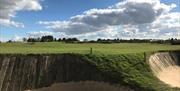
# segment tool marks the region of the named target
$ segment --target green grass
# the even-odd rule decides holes
[[[73,44],[67,43],[51,42],[45,43],[37,43],[33,44],[27,43],[0,43],[0,52],[1,54],[6,53],[27,53],[25,54],[31,53],[35,54],[42,53],[81,53],[85,54],[90,52],[90,48],[93,48],[93,53],[110,54],[114,54],[131,53],[137,53],[153,51],[164,50],[180,50],[180,46],[179,45],[161,44],[140,43],[121,43],[107,44],[93,43]]]
[[[136,53],[132,54],[128,54],[110,55],[86,55],[85,54],[84,59],[95,65],[101,73],[102,71],[104,75],[107,76],[113,81],[122,85],[131,87],[132,88],[136,91],[180,91],[180,89],[178,88],[172,88],[162,82],[157,78],[155,77],[151,71],[149,66],[145,60],[144,55],[143,53]]]
[[[25,54],[31,53],[36,54],[36,53],[40,54],[47,53],[76,53],[72,55],[74,55],[82,59],[90,64],[95,66],[102,74],[102,75],[107,76],[108,79],[113,82],[119,84],[133,88],[136,91],[179,91],[180,89],[176,88],[171,88],[157,79],[153,74],[150,69],[146,61],[143,53],[141,52],[149,52],[163,50],[180,50],[180,46],[178,45],[160,44],[138,43],[130,43],[100,44],[96,43],[76,44],[68,44],[55,42],[51,42],[49,43],[37,43],[33,44],[23,43],[0,43],[0,54],[11,53],[20,53],[24,55]],[[92,55],[88,54],[91,47],[93,48],[93,53]],[[83,53],[81,54],[75,54],[77,53]],[[103,55],[105,54],[110,54],[108,55]]]

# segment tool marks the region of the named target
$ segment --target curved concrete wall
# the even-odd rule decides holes
[[[180,52],[178,51],[174,52],[162,52],[156,53],[150,56],[149,58],[149,62],[148,62],[152,70],[152,71],[154,74],[156,76],[163,82],[169,85],[170,86],[175,87],[179,87],[180,89],[180,64],[179,66],[180,58]]]

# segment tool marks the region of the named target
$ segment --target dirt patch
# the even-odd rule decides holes
[[[73,82],[63,83],[53,84],[52,86],[39,89],[33,90],[25,90],[28,91],[135,91],[133,90],[132,90],[126,87],[120,86],[122,87],[116,86],[114,86],[107,83],[99,82],[89,81],[86,81],[82,82]]]

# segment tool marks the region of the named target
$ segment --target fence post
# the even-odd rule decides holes
[[[144,61],[147,61],[146,51],[145,53],[144,51]]]
[[[92,54],[92,48],[90,48],[90,54]]]

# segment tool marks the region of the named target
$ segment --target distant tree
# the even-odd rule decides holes
[[[8,40],[7,43],[12,43],[13,41],[12,40]]]
[[[83,42],[88,42],[88,39],[84,39]]]
[[[173,46],[174,44],[174,39],[172,37],[170,41]]]
[[[73,38],[73,41],[80,41],[76,38]]]
[[[41,40],[41,38],[39,37],[35,39],[36,42],[40,42]]]
[[[60,38],[56,41],[61,42],[63,40]]]
[[[27,42],[27,38],[23,38],[23,42]]]
[[[27,42],[36,42],[36,39],[34,38],[28,38]]]
[[[55,37],[53,41],[55,41],[56,43],[57,39]]]
[[[53,36],[49,35],[45,36],[42,36],[41,38],[41,42],[52,42],[54,40]]]
[[[80,41],[76,38],[68,38],[64,41],[67,43],[76,43]]]
[[[173,39],[172,37],[171,42],[171,44],[174,45],[180,45],[180,40],[176,39],[178,38]]]
[[[63,38],[62,41],[66,41],[66,38]]]
[[[98,37],[97,42],[101,42],[102,40],[103,39],[99,38]]]

